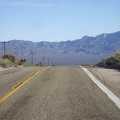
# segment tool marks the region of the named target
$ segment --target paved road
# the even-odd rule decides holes
[[[40,67],[15,67],[17,68],[7,69],[3,71],[0,71],[0,98],[10,91],[12,87],[18,83],[23,82],[29,75],[35,73],[38,69],[39,71]]]
[[[119,120],[120,118],[120,111],[114,104],[91,80],[81,68],[77,67],[48,67],[40,73],[38,74],[23,86],[11,96],[2,103],[0,105],[0,119],[3,120]],[[18,74],[21,70],[15,73]],[[0,89],[0,93],[2,93],[1,91]],[[20,76],[24,76],[24,73],[23,75]],[[0,80],[1,82],[1,77]]]

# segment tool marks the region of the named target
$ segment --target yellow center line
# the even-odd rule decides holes
[[[0,103],[2,103],[4,101],[14,93],[24,85],[34,77],[39,73],[43,71],[46,67],[43,68],[39,70],[35,73],[28,76],[24,82],[19,83],[12,87],[11,91],[9,92],[1,98],[0,99]]]
[[[20,84],[22,84],[22,82],[17,84],[16,85],[11,88],[13,89],[17,88]]]

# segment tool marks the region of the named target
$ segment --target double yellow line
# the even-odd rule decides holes
[[[39,70],[35,73],[28,76],[25,81],[22,82],[17,84],[16,85],[12,87],[11,91],[9,92],[1,98],[0,99],[0,103],[2,103],[4,101],[14,93],[24,85],[34,77],[46,68],[45,66],[44,68],[43,68]]]

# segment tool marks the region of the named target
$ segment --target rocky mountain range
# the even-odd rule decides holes
[[[47,41],[36,42],[21,40],[10,40],[6,45],[6,49],[7,53],[11,53],[18,56],[26,56],[30,55],[31,51],[32,53],[33,51],[35,56],[43,55],[41,56],[52,55],[82,55],[86,54],[93,55],[98,54],[96,55],[103,54],[109,54],[116,51],[120,50],[120,31],[113,33],[108,33],[110,34],[105,33],[98,35],[94,37],[90,36],[84,36],[83,38],[74,40],[70,40],[58,42],[45,42]],[[0,47],[0,53],[2,56],[3,50],[3,45],[1,42]]]

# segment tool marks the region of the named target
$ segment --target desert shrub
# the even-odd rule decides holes
[[[26,59],[22,59],[18,60],[14,55],[10,54],[5,54],[0,60],[0,66],[5,67],[3,68],[8,67],[20,65],[23,65],[26,61]]]
[[[13,63],[14,63],[16,59],[14,55],[10,54],[6,54],[1,58],[5,59],[6,58],[12,62]]]
[[[119,67],[120,65],[120,52],[117,52],[107,58],[103,60],[96,65],[100,66],[112,66]]]
[[[26,59],[22,59],[20,60],[19,60],[18,64],[21,65],[25,63],[26,61]]]
[[[4,68],[7,68],[12,66],[13,64],[9,59],[5,58],[6,59],[2,59],[0,62],[0,66]]]

